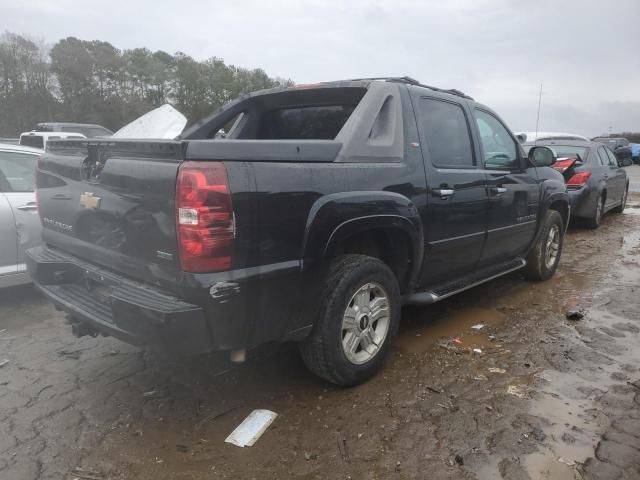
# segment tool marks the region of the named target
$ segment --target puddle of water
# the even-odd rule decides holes
[[[538,392],[530,403],[529,412],[545,421],[543,429],[547,437],[542,450],[524,457],[523,464],[532,478],[571,480],[575,479],[575,467],[569,465],[582,463],[592,455],[601,436],[608,427],[610,421],[602,410],[600,399],[613,385],[625,382],[612,380],[611,374],[621,371],[622,365],[636,365],[640,360],[640,354],[634,346],[637,341],[637,334],[624,332],[625,337],[615,337],[615,349],[608,349],[611,361],[601,362],[580,359],[577,372],[574,368],[567,373],[549,369],[536,375],[540,380],[538,384]],[[594,335],[605,335],[601,329],[606,328],[614,330],[613,325],[619,323],[629,324],[629,319],[595,308],[589,310],[586,317],[576,325],[594,329]],[[581,339],[598,342],[581,335]],[[558,461],[560,457],[569,464]],[[583,346],[575,348],[589,348]]]
[[[531,404],[530,412],[534,415],[544,419],[547,423],[543,428],[549,440],[549,454],[555,462],[560,456],[566,460],[583,463],[588,457],[593,456],[594,448],[608,424],[606,417],[595,413],[594,395],[601,394],[602,382],[588,382],[572,373],[563,373],[553,370],[545,371],[541,376],[547,381],[540,388],[540,392]],[[565,434],[570,435],[570,439],[562,439]],[[593,396],[590,392],[596,392]]]
[[[462,342],[461,346],[477,348],[481,348],[495,345],[488,337],[487,331],[489,327],[497,325],[506,320],[507,316],[503,313],[494,309],[475,307],[467,307],[454,310],[449,313],[439,314],[434,307],[426,307],[412,312],[402,321],[400,332],[394,341],[394,345],[402,350],[412,352],[422,352],[426,350],[440,339],[454,337],[459,338]],[[481,324],[485,326],[481,330],[475,330],[470,327]],[[435,318],[430,319],[430,310],[435,314]]]
[[[534,453],[526,457],[524,465],[529,474],[532,479],[569,480],[575,480],[574,468],[562,463],[552,456],[542,453]]]
[[[622,238],[621,247],[623,251],[623,258],[616,260],[617,267],[614,274],[622,283],[630,285],[640,285],[640,231],[631,231]],[[636,213],[640,215],[640,208]]]

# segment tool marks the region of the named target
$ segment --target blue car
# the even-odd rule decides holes
[[[632,143],[630,144],[632,159],[633,163],[638,164],[640,165],[640,144],[636,143]]]

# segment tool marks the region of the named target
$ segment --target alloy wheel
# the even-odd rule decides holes
[[[353,364],[360,365],[369,361],[378,353],[386,338],[389,331],[390,321],[390,307],[389,296],[382,286],[376,283],[367,283],[358,289],[349,302],[344,312],[341,331],[341,344],[346,358]]]
[[[553,268],[558,256],[560,248],[560,233],[559,229],[557,225],[553,225],[549,230],[546,242],[545,249],[545,263],[547,268],[549,269]]]

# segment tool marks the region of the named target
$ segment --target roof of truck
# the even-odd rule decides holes
[[[380,77],[362,78],[347,80],[350,81],[382,81],[399,83],[403,83],[409,85],[417,86],[429,89],[435,91],[449,94],[465,98],[470,100],[474,100],[473,98],[467,95],[459,90],[455,89],[444,89],[424,84],[419,81],[408,76],[404,76],[400,77]]]
[[[44,150],[31,147],[29,147],[17,144],[10,144],[0,143],[0,150],[6,151],[8,150],[16,152],[31,153],[42,154]]]
[[[45,138],[53,137],[56,138],[66,138],[70,137],[81,138],[86,138],[86,136],[80,133],[74,132],[61,132],[57,131],[53,132],[41,131],[30,131],[21,133],[20,137],[25,136],[41,136]]]
[[[110,130],[105,127],[101,125],[97,124],[84,123],[64,122],[40,122],[35,125],[40,126],[49,126],[72,127],[93,127],[102,128],[106,130]]]

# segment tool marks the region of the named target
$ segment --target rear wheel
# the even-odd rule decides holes
[[[389,267],[378,259],[362,255],[344,255],[333,260],[320,298],[313,330],[308,338],[299,345],[304,362],[311,371],[324,379],[341,386],[355,385],[369,378],[379,370],[390,347],[391,338],[396,333],[399,321],[401,304],[398,282]]]
[[[527,263],[523,271],[524,276],[529,279],[540,281],[549,279],[553,276],[557,268],[561,254],[564,236],[564,224],[560,213],[554,210],[548,210],[545,217],[543,226],[535,245],[526,258]]]
[[[585,222],[587,227],[593,229],[597,229],[600,225],[604,208],[604,198],[602,194],[600,194],[597,199],[595,211],[593,213],[591,217],[587,218]]]
[[[624,190],[622,196],[620,205],[613,209],[612,211],[615,213],[623,213],[624,210],[626,206],[628,191],[629,186],[627,185]]]

